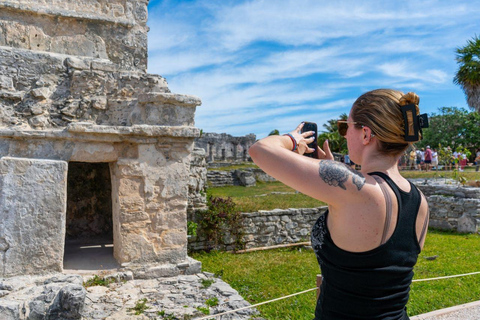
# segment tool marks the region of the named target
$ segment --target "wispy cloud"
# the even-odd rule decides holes
[[[462,91],[451,82],[455,69],[454,48],[464,45],[478,30],[478,17],[480,13],[480,1],[442,1],[438,0],[416,1],[344,0],[331,2],[314,0],[242,1],[227,0],[169,1],[151,0],[149,7],[149,71],[166,77],[173,92],[198,95],[204,104],[196,110],[196,125],[205,131],[226,132],[237,136],[253,132],[261,136],[276,128],[283,132],[291,130],[300,121],[314,119],[320,125],[348,110],[355,98],[363,92],[378,87],[390,87],[406,91],[414,90],[428,98],[422,100],[421,110],[433,112],[444,103],[452,106],[464,100]]]

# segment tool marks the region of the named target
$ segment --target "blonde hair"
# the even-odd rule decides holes
[[[415,104],[416,108],[416,114],[419,115],[419,96],[412,92],[405,94],[399,91],[390,89],[377,89],[366,93],[360,96],[353,104],[351,114],[353,121],[357,122],[356,127],[366,126],[371,129],[377,138],[379,148],[379,152],[389,155],[398,155],[404,152],[412,142],[405,142],[405,125],[401,107],[410,104]],[[421,139],[421,132],[418,137]]]

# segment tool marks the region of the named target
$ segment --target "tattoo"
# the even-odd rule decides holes
[[[359,172],[349,167],[344,164],[331,160],[327,160],[323,161],[320,161],[319,168],[319,174],[324,182],[331,186],[339,187],[346,190],[345,182],[349,179],[350,175],[352,178],[352,183],[356,186],[358,191],[361,190],[365,183],[365,177]]]

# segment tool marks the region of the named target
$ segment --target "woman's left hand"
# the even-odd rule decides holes
[[[302,155],[305,153],[313,153],[315,150],[312,148],[308,148],[308,144],[312,143],[315,139],[314,134],[316,133],[313,131],[307,131],[301,134],[301,130],[305,124],[302,122],[297,128],[289,133],[293,136],[297,143],[297,148],[296,152]],[[318,155],[319,159],[333,160],[334,158],[329,147],[328,140],[326,140],[323,145],[323,151],[319,146],[317,147],[318,151]]]
[[[313,142],[316,139],[313,135],[316,133],[313,131],[308,131],[301,133],[301,129],[303,128],[304,124],[302,121],[297,127],[297,128],[290,132],[290,133],[296,141],[297,143],[297,149],[294,151],[301,155],[305,153],[310,153],[314,152],[314,149],[308,147],[308,144]]]

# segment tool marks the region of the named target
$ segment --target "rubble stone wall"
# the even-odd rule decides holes
[[[48,52],[110,60],[123,69],[133,70],[137,69],[146,70],[147,62],[147,33],[148,29],[146,25],[148,14],[147,8],[148,0],[111,0],[107,1],[89,0],[68,1],[56,0],[10,0],[0,2],[0,46],[7,46],[13,48]]]
[[[452,184],[436,185],[430,185],[423,183],[416,183],[417,186],[425,195],[429,204],[430,214],[430,219],[429,226],[438,229],[462,232],[477,232],[480,225],[480,188],[470,187],[466,187],[459,185]]]
[[[313,226],[318,217],[326,211],[328,207],[296,209],[277,209],[269,211],[261,211],[250,213],[243,213],[245,233],[243,239],[247,248],[267,247],[270,246],[310,241],[310,233]],[[207,241],[199,228],[197,237],[190,238],[189,243],[190,250],[202,250],[209,249],[211,245]],[[221,249],[233,250],[234,246],[234,241],[227,232],[224,237],[225,246]]]

